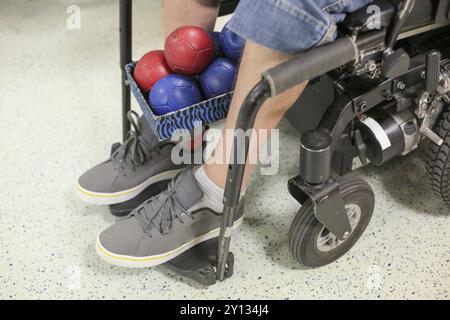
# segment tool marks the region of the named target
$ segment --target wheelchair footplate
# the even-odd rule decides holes
[[[217,280],[216,270],[218,245],[218,239],[216,238],[199,244],[173,259],[164,264],[170,269],[180,275],[193,280],[203,285],[208,286],[215,284]],[[234,258],[231,252],[228,254],[227,267],[225,274],[225,278],[229,278],[233,275],[234,263]]]

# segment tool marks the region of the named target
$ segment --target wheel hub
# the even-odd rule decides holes
[[[336,248],[346,241],[353,232],[358,224],[361,217],[361,209],[359,205],[355,204],[348,204],[344,206],[350,223],[351,228],[351,232],[347,235],[346,239],[342,240],[339,239],[325,227],[322,227],[319,233],[316,244],[318,249],[323,252],[327,252],[332,250]]]

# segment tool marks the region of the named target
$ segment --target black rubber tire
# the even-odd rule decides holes
[[[302,266],[309,267],[318,267],[323,266],[335,261],[347,252],[356,242],[360,237],[366,228],[371,218],[373,212],[375,200],[374,194],[368,183],[359,177],[350,176],[346,176],[340,179],[340,188],[345,204],[357,204],[361,209],[361,216],[358,223],[349,237],[345,241],[335,248],[326,252],[319,250],[317,246],[317,239],[323,226],[315,217],[311,201],[307,200],[302,206],[295,216],[289,231],[289,248],[293,256]]]
[[[432,189],[436,196],[440,199],[450,208],[450,112],[445,110],[434,130],[443,140],[443,144],[439,146],[431,142],[427,150],[426,171]]]

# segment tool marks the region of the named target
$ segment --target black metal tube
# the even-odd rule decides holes
[[[220,16],[222,16],[230,14],[234,12],[239,2],[239,0],[221,0],[220,3],[219,17]]]
[[[415,0],[404,0],[399,3],[396,11],[396,15],[394,23],[392,27],[388,32],[386,43],[386,49],[393,49],[399,35],[403,26],[410,14],[415,4]]]
[[[333,152],[339,142],[341,137],[347,126],[356,116],[352,100],[345,94],[340,94],[342,95],[337,95],[334,101],[327,109],[320,122],[319,123],[318,128],[326,130],[331,134],[332,140],[331,152]]]
[[[125,70],[125,66],[132,61],[132,0],[120,0],[119,17],[120,15],[120,64],[122,75],[122,123],[123,139],[125,140],[126,135],[130,128],[129,122],[127,118],[127,114],[130,109],[130,88],[128,84],[127,76]]]
[[[299,176],[305,181],[310,184],[322,184],[331,176],[331,167],[332,153],[331,149],[332,139],[330,135],[326,130],[314,129],[315,130],[310,130],[303,133],[300,139]]]
[[[257,113],[264,102],[269,97],[270,91],[269,86],[265,80],[261,80],[249,93],[243,103],[238,116],[235,128],[235,133],[232,147],[233,151],[229,166],[224,194],[224,208],[222,220],[222,225],[220,231],[217,258],[217,280],[223,280],[225,274],[231,236],[231,230],[234,220],[234,214],[239,201],[245,166],[239,159],[247,159],[250,140],[250,135],[245,135],[244,146],[237,142],[241,141],[236,134],[236,130],[245,132],[249,129],[253,127]]]

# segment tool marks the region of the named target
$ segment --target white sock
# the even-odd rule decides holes
[[[195,173],[195,177],[203,193],[203,197],[195,204],[188,210],[193,211],[206,207],[212,209],[213,211],[221,213],[223,210],[223,200],[224,190],[213,181],[209,178],[205,171],[203,164]]]

